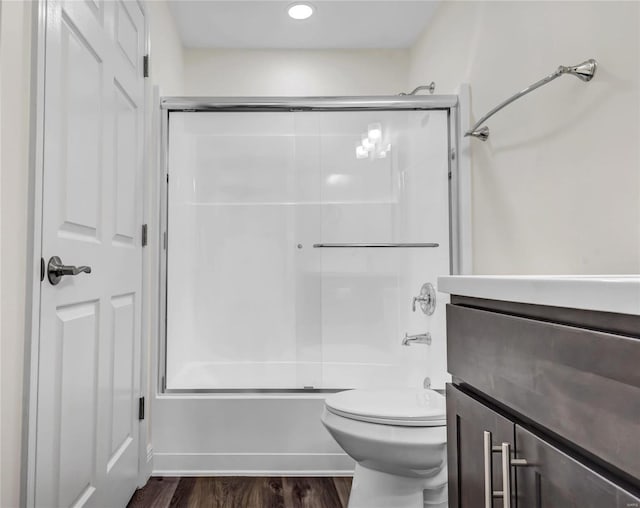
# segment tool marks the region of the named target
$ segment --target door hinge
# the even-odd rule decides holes
[[[163,239],[163,246],[164,250],[167,250],[167,246],[168,242],[167,232],[164,232]]]
[[[143,76],[144,78],[148,78],[149,76],[149,56],[148,54],[143,56]]]
[[[145,397],[140,397],[139,400],[139,404],[138,419],[140,420],[144,420],[145,416]]]
[[[141,243],[143,247],[147,246],[148,242],[148,227],[147,223],[142,225],[141,238]]]

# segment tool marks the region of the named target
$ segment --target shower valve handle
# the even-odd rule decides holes
[[[426,283],[421,286],[420,295],[413,297],[412,304],[412,311],[415,312],[416,310],[416,304],[418,303],[423,313],[427,315],[431,315],[434,313],[436,305],[436,293],[434,288],[431,283]]]
[[[431,300],[430,299],[429,297],[421,296],[414,296],[412,302],[412,311],[415,312],[416,310],[416,303],[418,302],[423,303],[427,303]]]

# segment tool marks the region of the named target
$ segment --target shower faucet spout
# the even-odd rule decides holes
[[[410,335],[406,332],[402,342],[402,346],[409,346],[413,344],[420,344],[431,345],[432,339],[431,334],[428,332],[422,334]]]

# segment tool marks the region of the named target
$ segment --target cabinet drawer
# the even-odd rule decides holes
[[[592,508],[631,508],[640,507],[640,498],[636,497],[575,460],[535,435],[516,425],[516,437],[517,457],[527,460],[528,466],[514,468],[517,479],[517,508],[540,508],[569,507]]]
[[[447,305],[447,334],[448,370],[452,375],[546,429],[574,443],[580,448],[634,478],[636,482],[640,479],[640,340],[629,337],[454,305]]]

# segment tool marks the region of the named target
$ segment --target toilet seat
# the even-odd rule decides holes
[[[328,397],[324,403],[328,411],[342,417],[364,422],[388,425],[415,427],[433,427],[446,425],[446,409],[444,396],[432,390],[426,389],[397,389],[375,390],[358,389],[339,392]]]

